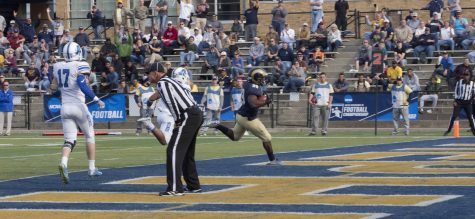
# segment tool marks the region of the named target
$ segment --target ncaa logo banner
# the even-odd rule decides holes
[[[392,121],[392,98],[390,92],[372,93],[344,92],[346,93],[334,93],[333,100],[330,111],[330,121],[374,121],[375,117],[380,121]],[[418,120],[418,100],[417,95],[410,95],[415,97],[410,99],[409,108],[409,116],[410,120]]]
[[[95,102],[88,104],[88,108],[93,118],[94,122],[126,122],[126,115],[125,98],[124,94],[112,94],[106,96],[100,99],[105,103],[105,109],[99,109],[99,106]],[[61,112],[61,101],[60,97],[56,96],[48,95],[44,95],[44,118],[45,122],[61,122],[60,110]],[[91,102],[91,100],[86,100],[87,103]]]

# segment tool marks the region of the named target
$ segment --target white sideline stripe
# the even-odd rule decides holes
[[[62,153],[51,153],[49,154],[40,154],[32,155],[14,156],[4,157],[0,157],[0,159],[6,159],[13,158],[11,159],[18,158],[24,158],[33,157],[44,156],[57,155]],[[131,150],[147,148],[152,148],[152,146],[148,146],[146,147],[140,147],[126,148],[122,148],[106,150],[102,149],[96,150],[96,152],[100,152],[105,151],[103,152],[114,151],[122,151]]]
[[[352,168],[365,166],[367,165],[345,165],[347,166],[339,167],[331,168],[327,169],[330,171],[337,172],[347,172],[342,169]],[[366,173],[368,172],[363,172]]]
[[[39,146],[43,147],[54,146],[61,146],[61,144],[57,143],[43,143],[39,144],[29,144],[24,146]]]
[[[457,155],[453,155],[438,157],[432,158],[430,159],[439,160],[448,160],[452,158],[460,157],[464,157],[467,155],[463,154],[459,154]],[[460,162],[459,160],[458,162]]]
[[[110,158],[108,159],[104,159],[102,160],[106,161],[119,160],[121,158]]]
[[[425,207],[433,204],[442,202],[450,200],[457,198],[463,197],[463,195],[445,195],[440,198],[428,201],[426,201],[420,202],[413,206]]]
[[[13,144],[0,144],[0,147],[6,147],[15,146]]]

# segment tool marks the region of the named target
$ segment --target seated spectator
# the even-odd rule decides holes
[[[218,38],[216,47],[221,51],[226,51],[227,54],[229,52],[229,48],[230,40],[228,36],[223,32],[219,32],[218,34]]]
[[[4,35],[2,31],[0,31],[0,54],[3,55],[5,51],[9,46],[9,42],[7,38]]]
[[[112,61],[112,57],[114,57],[117,53],[118,55],[118,50],[116,46],[112,43],[111,38],[107,37],[105,41],[105,43],[100,50],[100,56],[104,58],[110,62]]]
[[[92,61],[91,68],[91,72],[96,72],[99,76],[101,73],[106,71],[105,64],[106,60],[98,53],[93,53],[94,57],[94,59]]]
[[[44,39],[42,39],[39,46],[40,46],[38,51],[37,52],[37,57],[39,60],[43,60],[45,61],[49,59],[49,44],[46,43]]]
[[[387,68],[386,73],[388,77],[388,81],[390,84],[396,82],[397,78],[400,77],[402,78],[403,73],[401,68],[398,66],[396,61],[392,61],[392,65],[391,66]]]
[[[432,107],[426,111],[430,114],[434,111],[438,101],[438,94],[439,94],[441,90],[440,83],[439,84],[438,79],[436,76],[432,76],[429,81],[426,85],[424,89],[425,93],[420,97],[420,101],[419,112],[422,114],[424,111],[424,106],[426,101],[431,101],[432,103]]]
[[[368,69],[371,58],[372,48],[369,44],[369,40],[365,39],[364,41],[363,39],[363,44],[359,47],[357,55],[355,58],[356,62],[355,67],[357,72],[359,69],[360,65],[364,65],[364,71],[367,71]]]
[[[198,48],[194,42],[194,38],[195,37],[191,36],[188,38],[188,42],[185,45],[185,50],[180,52],[180,65],[185,65],[192,66],[195,59],[196,59]]]
[[[312,57],[310,61],[309,60],[309,64],[311,71],[316,72],[321,72],[320,69],[323,64],[325,59],[325,55],[323,51],[322,52],[320,47],[317,47],[315,51],[312,55]]]
[[[375,13],[375,18],[372,22],[369,18],[369,15],[367,15],[365,16],[366,22],[367,25],[371,27],[371,30],[375,30],[376,28],[376,26],[382,27],[384,24],[384,19],[382,18],[380,13]],[[364,39],[369,39],[372,32],[365,32],[364,35]]]
[[[308,71],[308,62],[304,57],[303,53],[299,51],[298,50],[296,58],[297,57],[295,61],[298,62],[299,62],[299,66],[304,69],[305,75]]]
[[[279,86],[283,86],[283,81],[285,80],[286,76],[285,67],[281,60],[277,57],[275,60],[274,65],[272,70],[272,74],[270,78],[270,83]]]
[[[230,38],[230,43],[228,49],[229,50],[228,54],[230,58],[233,58],[235,53],[237,52],[240,53],[239,47],[240,46],[236,45],[236,39],[232,38]]]
[[[308,49],[306,48],[308,47],[300,47],[297,52],[299,52],[303,54],[303,56],[304,60],[308,61],[310,56],[310,53]]]
[[[397,41],[395,39],[394,32],[388,32],[388,34],[386,36],[384,40],[385,44],[385,46],[388,50],[392,50],[396,47]]]
[[[51,83],[52,73],[52,68],[50,72],[49,64],[46,61],[41,67],[41,71],[38,84],[39,91],[47,91],[49,88]]]
[[[194,30],[194,32],[190,35],[194,37],[194,44],[198,46],[199,46],[199,45],[203,39],[203,34],[202,36],[201,31],[200,29],[195,27]]]
[[[97,79],[97,74],[95,72],[91,72],[89,75],[88,80],[89,83],[88,84],[90,88],[91,88],[94,93],[99,93],[99,83]],[[97,73],[100,75],[103,73]]]
[[[432,18],[429,22],[428,26],[430,29],[431,34],[437,39],[438,39],[438,36],[442,28],[443,26],[444,28],[444,22],[440,20],[441,18],[441,14],[435,12]]]
[[[424,21],[422,21],[418,24],[420,25],[415,29],[414,33],[414,37],[417,39],[418,38],[423,34],[425,33],[426,26]]]
[[[23,57],[29,64],[31,61],[31,60],[29,56],[24,47],[25,39],[23,36],[18,33],[18,31],[16,31],[8,37],[8,40],[10,44],[10,48],[14,50],[15,51],[16,59],[20,59]]]
[[[168,55],[172,54],[174,49],[178,47],[178,41],[177,43],[178,37],[178,31],[173,25],[172,21],[168,21],[167,25],[167,29],[165,31],[162,36],[161,43],[161,47],[164,49],[163,54]]]
[[[261,60],[264,54],[264,45],[261,43],[259,38],[257,37],[254,38],[254,43],[250,46],[248,60],[247,58],[248,66],[259,66]]]
[[[469,59],[470,63],[475,63],[475,51],[471,51],[473,52],[469,52],[467,55],[467,59]]]
[[[295,61],[292,66],[291,69],[288,74],[288,80],[284,87],[284,92],[298,92],[301,87],[305,84],[305,81],[306,75],[303,68],[299,64],[299,62]]]
[[[134,43],[132,53],[130,57],[132,61],[141,65],[144,66],[145,62],[145,57],[146,47],[141,39],[139,39]]]
[[[186,27],[184,22],[182,20],[178,29],[178,44],[180,45],[184,45],[187,41],[187,40],[191,35],[190,29],[187,27]]]
[[[117,73],[119,77],[120,80],[124,67],[124,64],[120,58],[118,54],[116,54],[113,58],[111,64],[114,68],[114,69]]]
[[[53,31],[49,30],[48,26],[47,24],[43,24],[43,26],[42,31],[38,33],[38,41],[45,40],[46,43],[52,47],[54,46],[54,35]]]
[[[132,37],[133,43],[136,43],[136,41],[141,40],[145,39],[144,38],[144,35],[137,26],[136,28],[135,26],[133,33],[132,32]]]
[[[228,57],[226,52],[222,51],[220,54],[218,65],[218,72],[220,71],[224,71],[229,72],[231,67],[231,61]]]
[[[203,34],[203,39],[198,46],[198,50],[201,55],[203,51],[209,48],[210,48],[211,45],[216,46],[217,40],[218,42],[218,37],[215,31],[213,30],[211,25],[207,25],[204,33]]]
[[[223,25],[222,24],[218,19],[216,14],[213,14],[211,20],[208,20],[208,24],[206,25],[211,25],[212,29],[216,31],[214,32],[224,31]]]
[[[105,76],[105,82],[101,82],[101,87],[102,87],[104,91],[109,92],[113,91],[111,90],[116,90],[118,87],[120,77],[113,65],[110,65],[108,68],[108,72]]]
[[[436,46],[436,50],[440,51],[441,50],[440,46],[450,46],[450,49],[453,50],[455,49],[455,42],[453,38],[455,37],[455,33],[453,28],[450,26],[449,22],[446,21],[440,31],[440,36],[437,42]]]
[[[420,25],[421,21],[418,17],[418,13],[417,12],[413,12],[412,15],[412,19],[408,20],[407,19],[407,24],[411,29],[413,33],[414,31],[414,34],[416,30]]]
[[[347,92],[349,87],[349,83],[347,82],[345,78],[345,75],[342,71],[339,75],[338,79],[333,83],[333,86],[334,92]]]
[[[457,11],[455,17],[451,17],[451,23],[450,23],[454,28],[455,33],[456,37],[462,37],[465,32],[466,27],[467,29],[468,23],[467,19],[462,17],[462,13],[461,11]]]
[[[332,52],[336,52],[341,45],[342,45],[341,33],[338,29],[335,23],[330,26],[330,30],[328,34],[328,39],[329,51]]]
[[[37,84],[40,77],[40,73],[33,63],[32,63],[26,71],[26,72],[23,77],[24,81],[25,81],[24,85],[26,90],[30,92],[35,91],[36,89]]]
[[[283,43],[288,43],[289,48],[290,48],[292,51],[294,46],[295,40],[295,31],[291,28],[290,27],[288,23],[285,23],[285,25],[280,35],[280,39],[282,42]]]
[[[154,36],[152,40],[152,43],[148,44],[150,45],[148,46],[151,54],[149,58],[147,58],[146,63],[149,65],[157,61],[162,61],[163,59],[161,55],[161,46],[157,38],[157,37]]]
[[[83,58],[85,60],[87,60],[89,49],[89,47],[88,49],[90,43],[88,35],[84,32],[84,27],[82,26],[79,27],[79,32],[74,38],[74,42],[78,43],[81,46]]]
[[[278,53],[279,49],[278,44],[277,46],[276,41],[275,39],[271,39],[270,42],[270,44],[268,44],[266,54],[264,57],[264,62],[266,66],[269,66],[269,62],[275,62],[278,57]]]
[[[406,24],[406,20],[401,20],[400,23],[400,27],[399,25],[396,29],[395,27],[395,37],[396,41],[401,41],[403,44],[405,48],[410,48],[411,46],[410,44],[413,38],[413,32],[411,28]]]
[[[289,71],[294,60],[294,58],[293,51],[289,48],[288,43],[284,42],[283,45],[283,47],[278,50],[278,56],[282,61],[286,69],[285,72],[287,72]]]
[[[158,25],[154,25],[152,29],[150,34],[146,36],[143,36],[146,38],[146,42],[150,43],[152,41],[153,37],[157,37],[157,39],[161,39],[161,34],[162,34],[159,29]],[[164,24],[166,23],[165,21]],[[163,29],[165,29],[164,27]]]
[[[308,49],[311,50],[315,49],[317,47],[321,47],[321,50],[324,51],[327,49],[328,45],[327,36],[328,36],[328,32],[325,28],[323,24],[324,23],[319,24],[317,31],[316,32],[316,33],[311,34],[310,37]]]
[[[394,30],[390,21],[386,19],[384,20],[384,24],[381,28],[381,31],[384,35],[386,38],[393,33],[394,36]]]
[[[310,31],[307,23],[303,23],[303,25],[299,31],[299,32],[297,35],[296,48],[307,47],[309,42],[310,36]]]
[[[412,68],[409,68],[407,71],[407,75],[406,73],[403,77],[403,83],[408,86],[410,87],[413,92],[417,92],[421,90],[418,76],[415,74]]]
[[[380,26],[376,26],[374,31],[373,31],[369,37],[369,38],[371,44],[371,46],[376,46],[380,41],[384,39],[384,35],[382,31]]]
[[[136,67],[132,61],[130,59],[125,66],[124,69],[125,76],[125,80],[126,82],[130,82],[139,78],[138,72]]]
[[[4,55],[3,57],[3,53],[0,53],[0,75],[2,75],[2,76],[6,73],[8,72],[6,66],[5,68],[6,61]]]
[[[475,19],[472,19],[472,23],[466,28],[465,32],[465,36],[461,44],[464,50],[469,50],[473,48],[473,45],[475,45]]]
[[[394,53],[394,61],[402,68],[403,68],[407,65],[406,54],[406,49],[403,44],[402,41],[398,41],[395,48],[393,49]]]
[[[63,50],[64,45],[65,45],[70,42],[73,42],[74,40],[72,36],[71,37],[69,29],[65,29],[63,34],[60,39],[59,42],[58,52],[61,53]]]
[[[231,33],[235,33],[238,36],[242,34],[243,30],[241,22],[240,23],[239,19],[234,19],[234,21],[231,27]]]
[[[7,72],[11,72],[12,76],[14,73],[15,77],[18,77],[19,69],[18,71],[17,65],[17,61],[15,55],[14,57],[14,52],[13,50],[9,50],[7,53],[7,56],[5,61],[6,65],[6,70]]]
[[[358,79],[354,84],[354,91],[357,92],[368,92],[370,89],[370,84],[365,78],[364,74],[360,74],[358,75]]]
[[[120,80],[117,90],[117,93],[128,93],[128,89],[127,84],[125,80]]]
[[[213,69],[213,71],[216,75],[218,68],[218,66],[220,58],[219,52],[217,48],[213,46],[211,46],[210,49],[211,50],[207,53],[206,54],[204,62],[204,64],[202,67],[201,72],[202,74],[206,73],[209,69]]]
[[[245,71],[244,68],[244,64],[243,60],[240,56],[239,52],[236,52],[231,62],[232,66],[231,67],[231,74],[233,79],[239,77],[237,76],[242,76]]]
[[[418,46],[414,48],[414,57],[420,58],[421,62],[421,63],[425,63],[423,58],[421,58],[420,54],[423,53],[425,54],[425,57],[433,57],[433,53],[435,49],[434,44],[435,46],[435,39],[430,33],[430,29],[426,27],[425,32],[425,33],[418,38],[417,41]],[[431,64],[432,60],[433,59],[427,59],[427,63]],[[419,60],[415,60],[416,64]]]
[[[270,45],[272,39],[274,39],[274,40],[276,43],[280,41],[280,37],[271,24],[270,26],[269,24],[269,32],[266,33],[265,39],[265,43],[267,46]]]

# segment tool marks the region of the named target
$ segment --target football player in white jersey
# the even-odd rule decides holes
[[[85,103],[85,95],[97,102],[100,108],[104,108],[105,104],[94,94],[87,84],[87,75],[89,75],[91,70],[87,62],[82,61],[82,51],[80,46],[74,42],[69,42],[63,48],[62,54],[64,57],[65,61],[54,64],[53,69],[54,78],[51,86],[51,90],[60,90],[62,99],[61,114],[64,136],[64,143],[62,149],[62,155],[61,162],[59,166],[59,170],[63,183],[69,184],[68,165],[68,159],[75,146],[77,138],[77,125],[82,131],[86,139],[87,152],[89,168],[88,175],[91,177],[103,175],[95,166],[95,136],[92,117]]]
[[[157,116],[157,121],[160,127],[158,130],[152,122],[150,117],[142,118],[136,121],[144,122],[143,123],[147,128],[147,129],[153,133],[156,138],[162,145],[166,145],[169,141],[173,133],[173,130],[175,126],[175,122],[173,117],[167,106],[165,104],[162,99],[159,99],[157,105],[157,109],[159,112]],[[190,90],[190,78],[187,69],[180,67],[172,71],[171,77],[178,81],[185,88]],[[150,102],[147,104],[151,104],[154,102]]]

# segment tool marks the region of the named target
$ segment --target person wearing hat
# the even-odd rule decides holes
[[[107,37],[104,44],[101,48],[99,53],[100,53],[101,56],[106,59],[109,59],[110,62],[114,56],[118,53],[117,48],[112,42],[111,38]]]
[[[312,32],[316,32],[318,25],[323,19],[324,14],[323,10],[323,6],[324,0],[310,0],[311,14],[312,27],[311,30]]]
[[[288,11],[283,5],[283,0],[279,0],[278,3],[278,5],[272,9],[271,14],[272,14],[272,18],[271,23],[273,27],[278,34],[280,37],[283,29],[284,29],[284,25],[286,21],[286,16],[288,15]]]
[[[407,21],[407,25],[411,28],[414,33],[415,33],[417,28],[420,26],[421,20],[418,16],[418,13],[417,12],[413,12],[412,15],[412,19],[408,20]]]
[[[25,20],[19,19],[18,19],[16,11],[13,11],[13,15],[15,20],[15,24],[18,25],[18,28],[12,28],[12,30],[19,29],[20,34],[24,36],[26,41],[26,43],[31,43],[33,40],[33,36],[36,35],[36,28],[38,28],[40,24],[41,13],[38,13],[38,17],[33,22],[31,18],[26,18]]]
[[[16,31],[18,31],[19,33],[20,30],[18,26],[15,21],[16,20],[10,20],[10,26],[8,28],[7,32],[7,36],[11,35],[12,34]]]
[[[461,11],[457,11],[455,17],[451,19],[451,26],[455,27],[454,28],[455,34],[457,37],[463,37],[463,36],[465,33],[465,31],[469,24],[467,19],[462,16],[462,12]]]
[[[395,40],[397,41],[401,41],[403,44],[405,48],[410,48],[411,46],[410,44],[413,38],[413,32],[411,28],[407,25],[406,20],[402,19],[400,22],[400,24],[394,31]]]
[[[74,42],[75,42],[81,46],[83,58],[85,60],[87,60],[89,49],[90,41],[88,35],[85,33],[84,28],[85,27],[81,26],[79,27],[79,31],[74,38]]]
[[[214,29],[213,30],[217,32],[224,31],[224,28],[222,23],[218,19],[217,15],[215,14],[213,14],[211,20],[208,20],[207,26],[208,25],[212,25],[210,26]]]
[[[203,34],[202,36],[200,28],[196,27],[193,29],[193,33],[191,33],[191,36],[194,37],[194,45],[195,43],[198,47],[199,45],[203,39]]]
[[[157,37],[155,35],[152,39],[152,42],[149,43],[148,47],[151,54],[150,57],[145,60],[145,64],[146,63],[152,64],[157,61],[162,61],[163,59],[161,53],[162,55],[162,48],[160,43]]]
[[[427,113],[431,114],[434,111],[437,104],[439,98],[438,95],[441,91],[441,86],[439,81],[438,83],[438,78],[434,74],[426,84],[424,88],[424,94],[420,97],[419,106],[419,112],[421,115],[424,111],[424,106],[426,101],[431,101],[432,105],[431,109],[427,109]]]
[[[250,1],[250,7],[245,10],[244,12],[244,16],[246,21],[245,23],[245,27],[246,41],[250,41],[255,37],[257,36],[257,31],[258,19],[259,1]]]
[[[104,22],[104,18],[101,10],[98,9],[96,5],[93,5],[90,12],[88,12],[87,17],[87,18],[91,19],[91,25],[94,30],[94,33],[95,39],[102,39],[102,37],[101,35],[104,30],[104,25],[103,27]]]
[[[472,19],[472,21],[471,25],[467,27],[465,31],[465,35],[464,39],[461,43],[462,46],[464,50],[471,50],[475,44],[475,19]]]
[[[424,34],[420,35],[416,40],[417,45],[414,49],[414,57],[416,57],[420,59],[420,55],[421,53],[425,53],[426,57],[433,57],[433,53],[435,49],[435,40],[434,36],[430,33],[430,29],[426,27],[425,30]],[[430,64],[432,63],[432,59],[427,59],[427,63]],[[423,59],[421,59],[421,62],[425,63]]]
[[[269,24],[268,30],[269,28],[269,32],[266,33],[265,40],[265,44],[266,46],[270,45],[272,38],[277,44],[280,40],[280,37],[276,31],[271,24],[270,26]]]
[[[123,26],[127,28],[131,27],[130,26],[129,18],[133,18],[134,17],[134,13],[133,13],[128,9],[124,7],[122,0],[118,0],[116,9],[114,11],[114,17],[113,15],[114,21],[115,30],[116,34],[120,30],[121,26]]]
[[[229,72],[229,71],[231,67],[231,61],[228,56],[226,52],[224,51],[223,50],[220,54],[218,66],[218,72],[222,71]]]
[[[163,51],[164,49],[163,54],[168,55],[173,53],[173,49],[178,47],[178,30],[173,26],[173,22],[172,21],[168,21],[167,26],[167,28],[163,34],[161,40]]]
[[[410,122],[409,121],[409,100],[410,102],[409,96],[412,92],[411,88],[403,83],[402,77],[398,76],[396,79],[396,83],[392,84],[389,84],[388,89],[391,93],[392,104],[393,112],[393,123],[394,127],[392,135],[396,135],[400,132],[398,131],[401,114],[404,121],[404,126],[405,130],[404,133],[406,136],[409,135]]]
[[[205,88],[203,96],[201,100],[201,105],[205,106],[206,110],[206,117],[204,123],[205,124],[200,130],[200,136],[206,136],[208,129],[207,124],[215,123],[219,123],[222,109],[224,101],[224,91],[222,87],[218,83],[218,77],[213,75],[210,85]],[[217,132],[215,129],[215,135]]]

